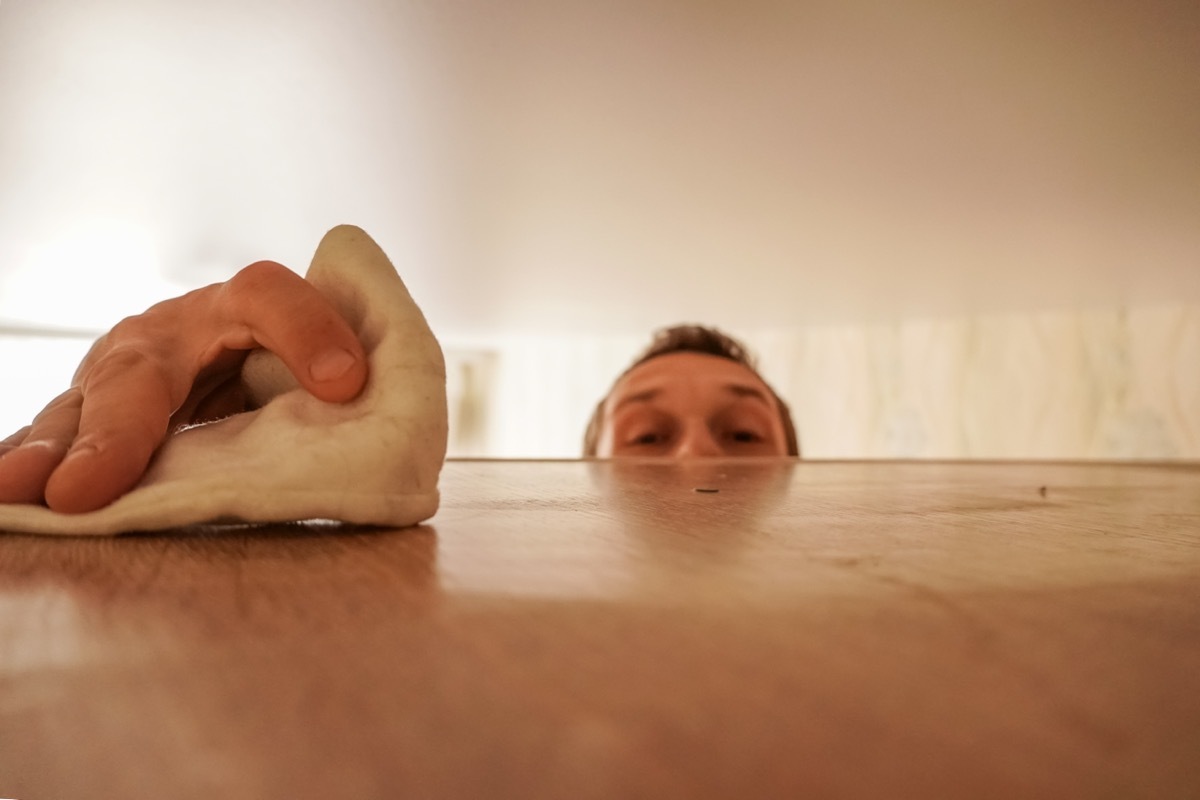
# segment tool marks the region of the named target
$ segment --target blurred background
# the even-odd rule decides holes
[[[684,321],[710,322],[744,338],[760,353],[764,373],[793,407],[806,456],[825,458],[1200,458],[1200,6],[1190,0],[1047,0],[982,4],[937,0],[638,0],[634,1],[217,0],[213,2],[0,0],[0,424],[14,430],[64,387],[91,339],[122,317],[268,257],[302,272],[323,232],[342,221],[364,226],[391,256],[448,352],[453,455],[575,457],[592,406],[656,327]]]

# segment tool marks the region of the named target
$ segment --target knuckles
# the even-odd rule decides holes
[[[244,267],[222,286],[224,299],[238,309],[253,305],[264,297],[269,296],[302,279],[283,265],[272,261],[259,261]]]
[[[110,348],[92,363],[81,381],[82,387],[85,392],[97,383],[115,380],[128,380],[134,376],[144,373],[147,368],[161,372],[162,359],[150,353],[147,349],[136,344],[120,344]]]

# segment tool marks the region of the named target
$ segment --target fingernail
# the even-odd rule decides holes
[[[357,360],[354,355],[345,350],[336,348],[327,350],[318,355],[310,364],[309,368],[310,376],[318,382],[326,382],[338,379],[348,372]]]

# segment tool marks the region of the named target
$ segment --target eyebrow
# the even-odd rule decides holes
[[[651,388],[622,398],[616,405],[613,410],[614,412],[630,404],[650,401],[660,394],[662,390],[658,388]]]
[[[721,387],[726,391],[740,398],[745,397],[756,398],[769,408],[772,404],[764,391],[753,385],[741,383],[727,383]],[[614,408],[614,412],[630,404],[648,402],[662,393],[662,388],[654,387],[627,396],[621,399]]]
[[[724,386],[726,390],[739,397],[755,397],[768,406],[772,405],[766,393],[758,387],[749,384],[731,383]]]

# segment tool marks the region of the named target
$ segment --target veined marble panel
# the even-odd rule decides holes
[[[821,458],[973,458],[1200,459],[1200,308],[1136,308],[1131,310],[1072,312],[985,317],[941,321],[915,320],[884,326],[822,328],[745,337],[761,351],[765,372],[793,404],[807,456]]]
[[[790,405],[799,429],[804,456],[815,458],[929,458],[1200,459],[1200,310],[1194,306],[1008,315],[941,320],[908,320],[889,325],[817,327],[764,331],[733,330],[758,353],[764,374]],[[531,337],[488,344],[489,380],[473,382],[478,394],[473,400],[476,440],[459,445],[459,455],[577,457],[583,429],[596,401],[608,390],[613,378],[649,339],[643,338]]]

